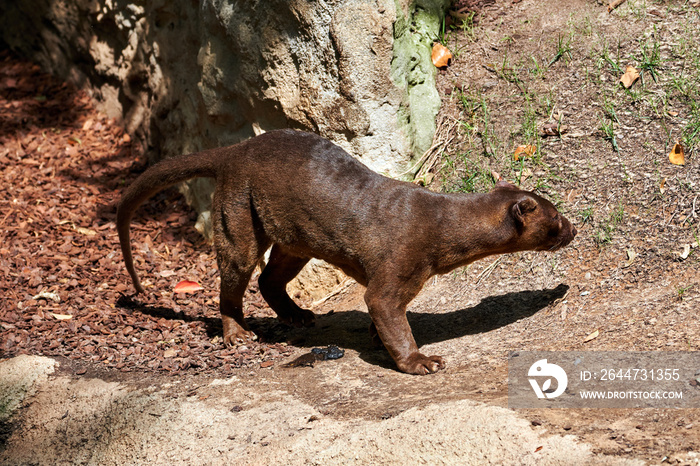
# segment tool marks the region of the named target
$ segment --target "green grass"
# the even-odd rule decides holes
[[[645,74],[649,74],[654,82],[658,82],[658,75],[661,62],[660,44],[657,39],[658,35],[655,24],[654,26],[652,34],[640,43],[640,49],[638,54],[632,55],[633,59],[637,62],[640,72],[640,76],[643,86],[645,83]]]
[[[617,229],[617,228],[624,220],[624,206],[620,200],[617,207],[611,211],[608,217],[599,224],[594,235],[594,241],[600,246],[608,244],[612,242],[613,235]]]
[[[677,298],[680,302],[681,301],[683,300],[686,293],[694,287],[694,285],[690,284],[692,285],[684,286],[678,286],[676,289]]]
[[[569,61],[573,59],[571,51],[571,46],[572,38],[571,34],[568,38],[564,38],[560,33],[557,40],[555,56],[551,60],[547,66],[550,67],[561,59],[563,58]]]
[[[602,134],[604,139],[610,142],[614,151],[619,153],[619,148],[617,142],[615,134],[614,122],[611,118],[604,117],[599,120],[599,128]]]
[[[620,52],[621,47],[618,41],[617,49],[614,56],[612,55],[610,51],[606,40],[604,40],[604,45],[602,50],[600,53],[599,68],[603,69],[603,64],[608,64],[608,69],[606,70],[615,75],[620,75],[624,73],[621,63]]]
[[[593,218],[593,208],[591,207],[587,207],[579,212],[578,216],[582,225],[585,224],[591,223]]]

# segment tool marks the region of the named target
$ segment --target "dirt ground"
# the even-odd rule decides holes
[[[700,16],[697,2],[628,1],[611,13],[596,1],[576,0],[559,4],[511,0],[469,3],[481,7],[474,23],[448,31],[441,39],[455,54],[452,64],[440,72],[438,81],[443,100],[435,157],[429,157],[420,173],[430,189],[466,192],[490,189],[491,171],[550,198],[580,230],[570,247],[554,254],[524,253],[482,260],[465,269],[432,279],[409,308],[409,320],[423,352],[445,355],[447,369],[424,378],[397,373],[387,353],[372,346],[367,333],[369,322],[360,287],[350,283],[321,303],[304,302],[319,315],[314,329],[290,329],[277,322],[252,283],[246,298],[246,315],[260,339],[241,348],[223,348],[218,314],[218,278],[213,251],[192,227],[196,218],[176,191],[161,193],[132,222],[137,267],[150,295],[132,299],[114,231],[115,203],[121,191],[144,167],[143,152],[117,124],[94,110],[87,96],[7,53],[0,54],[0,154],[4,182],[0,189],[0,394],[0,463],[7,464],[167,464],[493,463],[497,464],[700,463],[700,411],[696,409],[616,409],[507,410],[507,353],[516,350],[699,350],[700,264],[698,254],[700,111]],[[313,348],[333,344],[346,350],[343,359],[288,369],[282,365]],[[644,70],[643,77],[627,91],[617,81],[628,63]],[[198,281],[205,289],[197,294],[174,295],[172,286],[185,279]],[[668,155],[677,140],[685,147],[685,166],[670,164]],[[539,134],[542,126],[554,122],[567,130],[558,138]],[[513,158],[519,145],[536,147],[531,157]]]

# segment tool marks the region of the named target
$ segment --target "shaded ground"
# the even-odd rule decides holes
[[[318,325],[312,330],[289,329],[276,321],[251,283],[245,309],[260,340],[238,349],[223,349],[217,307],[218,279],[213,252],[192,228],[195,218],[175,191],[163,192],[138,213],[132,227],[138,271],[152,295],[132,302],[114,231],[114,204],[121,190],[145,167],[138,151],[117,124],[92,110],[87,96],[7,54],[0,55],[0,160],[5,183],[0,187],[0,354],[3,359],[23,353],[58,357],[62,377],[53,387],[87,384],[99,378],[114,384],[98,392],[156,393],[231,413],[240,408],[304,404],[297,414],[306,421],[315,416],[358,429],[393,418],[414,407],[427,408],[439,402],[461,414],[455,404],[467,399],[501,407],[507,404],[506,354],[513,350],[699,350],[700,263],[694,242],[698,241],[700,105],[700,16],[693,2],[627,2],[611,14],[597,2],[576,0],[557,7],[526,0],[519,2],[488,2],[476,24],[449,32],[443,40],[455,53],[454,63],[438,77],[444,103],[438,137],[450,143],[420,172],[434,190],[458,191],[489,190],[491,170],[551,198],[576,224],[580,234],[570,247],[554,255],[528,253],[486,259],[466,269],[433,279],[410,307],[409,317],[417,340],[427,353],[446,355],[447,370],[422,379],[396,373],[386,352],[372,348],[366,331],[369,321],[358,287],[352,287],[316,306]],[[700,443],[699,410],[645,410],[532,410],[519,412],[543,434],[569,434],[590,445],[593,452],[627,458],[696,464]],[[32,438],[48,453],[77,454],[89,437],[79,423],[62,425],[59,410],[73,410],[42,391],[38,396],[61,438]],[[332,344],[346,348],[345,359],[287,370],[280,365],[312,347]],[[29,405],[4,430],[11,454],[42,423],[21,415],[41,415],[40,407]],[[647,66],[643,81],[624,91],[616,81],[626,65]],[[204,292],[179,297],[170,290],[182,279],[198,280]],[[686,166],[670,165],[667,154],[677,139],[686,148]],[[540,127],[553,121],[569,127],[561,138],[540,136]],[[517,145],[535,145],[533,157],[512,160]],[[256,452],[266,440],[251,438],[235,445]],[[256,413],[290,424],[280,408]],[[232,376],[236,382],[227,390],[211,381]],[[108,409],[131,409],[136,405],[119,401]],[[91,428],[110,433],[106,420]],[[199,437],[204,445],[214,434]],[[596,330],[599,337],[585,341]]]

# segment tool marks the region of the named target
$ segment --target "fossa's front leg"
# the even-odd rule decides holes
[[[374,329],[396,364],[400,371],[412,374],[423,375],[436,372],[445,366],[443,358],[437,355],[427,356],[419,352],[406,316],[406,306],[420,290],[423,282],[417,279],[401,283],[393,283],[382,280],[369,281],[365,298]]]

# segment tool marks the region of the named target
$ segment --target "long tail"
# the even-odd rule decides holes
[[[168,187],[195,177],[207,177],[216,178],[217,170],[221,168],[218,163],[220,150],[210,150],[163,160],[145,171],[125,190],[117,208],[117,229],[124,261],[137,293],[145,292],[135,271],[130,242],[130,222],[134,213],[141,204],[158,192]]]

